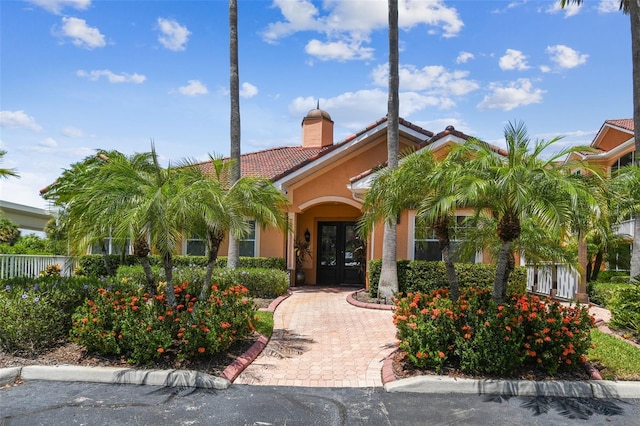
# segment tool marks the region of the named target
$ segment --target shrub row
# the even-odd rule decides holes
[[[399,287],[399,291],[403,294],[410,292],[428,293],[435,290],[449,287],[444,263],[440,261],[398,260],[397,264]],[[455,267],[459,282],[461,288],[471,287],[486,288],[492,288],[495,275],[495,265],[481,264],[456,263]],[[507,288],[508,294],[524,294],[526,290],[526,268],[517,266],[510,276]],[[382,261],[377,259],[369,262],[369,278],[370,294],[374,297],[377,293]]]
[[[0,288],[0,348],[8,353],[25,354],[35,353],[55,346],[61,341],[67,338],[71,324],[71,314],[76,307],[82,304],[89,294],[104,283],[98,279],[81,277],[67,278],[51,277],[31,278],[21,277],[1,281]]]
[[[256,311],[254,305],[247,300],[247,289],[241,286],[235,286],[222,290],[215,285],[211,286],[206,300],[199,301],[195,295],[200,294],[200,285],[186,282],[174,286],[178,306],[172,307],[166,304],[163,293],[154,297],[146,293],[142,294],[138,291],[111,291],[101,288],[95,296],[77,309],[73,315],[73,324],[70,335],[75,341],[90,351],[105,354],[124,355],[130,363],[147,364],[163,356],[174,356],[181,359],[212,355],[226,350],[236,341],[245,337],[254,329],[252,324]]]
[[[612,315],[611,324],[612,327],[628,329],[632,331],[638,337],[640,337],[640,283],[621,285],[618,289],[614,291],[608,305]]]
[[[103,277],[108,275],[104,263],[104,256],[99,254],[79,256],[79,269],[83,275],[97,277]],[[264,268],[271,269],[286,270],[286,264],[284,258],[248,257],[240,257],[239,262],[239,267],[244,268]],[[179,255],[173,257],[174,266],[178,267],[183,266],[195,266],[206,267],[208,259],[204,256],[195,256]],[[117,270],[119,266],[129,266],[138,265],[139,263],[136,257],[131,255],[108,255],[108,261],[110,266],[113,271]],[[161,267],[162,263],[161,257],[153,254],[150,258],[150,263]],[[227,257],[219,257],[216,262],[216,268],[222,268],[226,267]]]
[[[287,272],[275,269],[255,268],[239,268],[235,270],[229,270],[225,268],[215,268],[212,275],[212,282],[206,284],[215,284],[224,289],[234,286],[242,285],[248,289],[251,297],[271,298],[279,296],[285,293],[289,286],[289,279]],[[173,272],[174,283],[190,282],[203,284],[206,268],[193,266],[187,267],[182,266],[176,268]],[[120,282],[127,282],[135,284],[140,287],[144,287],[146,280],[142,266],[120,266],[117,271],[116,279]],[[164,269],[159,266],[151,266],[157,282],[164,281]]]
[[[416,366],[434,368],[439,371],[446,365],[454,366],[468,374],[510,375],[522,368],[538,369],[553,375],[561,369],[570,369],[586,361],[585,355],[590,346],[590,329],[594,324],[586,306],[565,307],[549,299],[543,300],[533,295],[513,296],[508,304],[500,305],[491,299],[491,289],[469,289],[461,290],[461,296],[457,302],[450,301],[446,289],[437,290],[429,294],[411,293],[397,301],[394,322],[397,326],[401,349],[405,350],[409,358]]]

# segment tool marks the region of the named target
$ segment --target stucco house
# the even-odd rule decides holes
[[[604,172],[611,174],[622,167],[632,164],[639,154],[635,152],[634,124],[632,119],[613,119],[605,121],[591,143],[591,147],[594,152],[586,153],[573,153],[571,158],[576,158],[592,165],[601,167]],[[624,249],[624,253],[619,253],[615,259],[610,259],[608,267],[614,270],[622,270],[626,271],[630,270],[629,260],[632,247],[631,243]],[[628,236],[632,242],[635,237],[635,221],[640,219],[628,218],[617,227],[616,234]]]
[[[272,229],[255,229],[247,239],[241,242],[241,255],[286,258],[288,269],[295,270],[294,243],[299,240],[308,240],[312,254],[303,265],[307,284],[364,284],[364,276],[361,270],[362,261],[382,257],[382,229],[375,230],[365,243],[356,233],[356,224],[361,215],[363,197],[370,185],[374,169],[387,161],[387,117],[383,118],[341,141],[335,142],[333,133],[334,123],[328,112],[314,108],[302,119],[302,140],[300,145],[276,148],[245,154],[241,156],[241,172],[243,176],[258,176],[270,178],[278,188],[286,194],[292,204],[288,213],[292,231],[287,233]],[[435,134],[400,118],[399,129],[400,152],[406,149],[432,149],[437,159],[444,157],[452,144],[464,143],[470,137],[450,126],[440,133]],[[428,231],[416,229],[414,211],[403,212],[398,222],[397,253],[400,259],[441,260],[437,242]],[[183,254],[204,254],[204,243],[196,239],[187,239],[183,245]],[[483,253],[478,253],[472,261],[485,262]],[[222,245],[220,255],[226,255],[227,245]],[[211,163],[202,163],[200,167],[207,169]]]

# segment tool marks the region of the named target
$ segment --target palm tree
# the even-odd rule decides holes
[[[15,170],[16,169],[10,169],[0,168],[0,178],[16,177],[20,177],[19,176]],[[0,150],[0,162],[4,156],[7,152],[4,150]]]
[[[238,31],[237,8],[237,0],[229,0],[230,66],[230,147],[232,163],[231,170],[231,182],[234,183],[240,179],[241,175],[241,128],[239,98],[239,76],[238,53]],[[230,269],[235,269],[239,262],[239,240],[234,232],[229,233],[229,247],[227,259],[227,267]]]
[[[388,0],[389,50],[389,70],[387,143],[387,163],[390,170],[397,168],[398,164],[399,138],[399,58],[398,35],[398,0]],[[397,239],[396,218],[386,218],[384,225],[382,264],[378,292],[381,299],[390,300],[398,290],[397,263]]]
[[[404,209],[415,209],[417,221],[434,230],[447,271],[451,298],[456,301],[459,295],[458,281],[451,253],[450,229],[456,205],[450,185],[444,182],[444,178],[453,176],[454,165],[444,162],[437,164],[432,152],[426,148],[416,153],[411,153],[404,157],[396,169],[386,168],[379,171],[366,195],[363,205],[363,215],[359,223],[360,232],[369,235],[375,223],[381,220],[395,220]],[[444,174],[445,169],[450,173]]]
[[[251,219],[263,227],[272,226],[286,231],[287,225],[286,209],[289,203],[288,198],[274,186],[270,180],[264,178],[244,177],[238,180],[229,187],[226,179],[232,166],[232,162],[225,162],[219,158],[209,157],[213,167],[214,175],[205,175],[200,167],[195,166],[194,162],[186,161],[181,164],[184,170],[185,185],[182,185],[185,197],[190,200],[180,211],[180,220],[189,232],[202,236],[207,241],[208,255],[208,266],[200,298],[205,296],[207,286],[210,285],[212,272],[217,258],[219,247],[227,232],[243,237],[250,231],[247,219]]]
[[[512,124],[508,123],[504,132],[507,148],[506,156],[497,155],[494,149],[485,143],[473,139],[450,154],[459,161],[466,158],[465,171],[459,178],[459,197],[466,205],[473,206],[477,211],[488,210],[497,222],[496,233],[500,240],[500,248],[498,252],[493,297],[497,302],[502,303],[506,297],[506,285],[510,273],[514,266],[513,259],[514,242],[521,236],[523,222],[530,220],[553,235],[568,237],[573,218],[573,213],[579,201],[583,200],[593,210],[597,210],[597,203],[587,186],[581,184],[581,180],[571,178],[572,169],[577,168],[575,163],[557,161],[573,152],[584,151],[586,147],[570,147],[543,158],[543,152],[561,138],[555,138],[548,141],[535,141],[531,150],[531,141],[523,123]]]

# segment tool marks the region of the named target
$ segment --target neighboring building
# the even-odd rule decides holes
[[[0,215],[3,216],[17,224],[18,228],[31,231],[44,232],[47,222],[54,217],[51,212],[43,209],[11,202],[2,200],[0,200]]]
[[[623,167],[634,163],[636,156],[640,154],[635,152],[634,126],[633,119],[617,119],[613,120],[606,120],[591,143],[591,148],[596,152],[588,153],[574,154],[569,158],[577,158],[592,165],[600,166],[605,172],[610,174]],[[630,267],[629,262],[632,245],[631,243],[609,260],[609,269],[629,271]],[[631,217],[620,223],[616,230],[616,234],[627,236],[633,241],[634,237],[634,226],[635,222]]]
[[[257,176],[269,178],[288,196],[291,206],[288,214],[293,231],[286,234],[278,230],[255,228],[249,239],[241,242],[241,254],[286,258],[288,269],[295,270],[294,241],[309,239],[312,255],[303,266],[307,284],[364,284],[364,276],[361,270],[361,261],[382,258],[382,230],[375,230],[364,245],[356,233],[356,224],[361,215],[363,196],[370,184],[374,169],[385,164],[387,157],[387,119],[383,118],[341,141],[334,144],[333,137],[334,123],[328,113],[319,109],[312,109],[302,121],[302,142],[300,146],[275,148],[241,155],[241,172],[243,176]],[[430,232],[416,228],[414,211],[403,212],[398,222],[397,254],[399,259],[417,259],[440,260],[440,253],[436,241]],[[399,132],[400,152],[406,149],[432,149],[438,159],[444,157],[452,145],[462,143],[470,137],[449,126],[444,132],[435,134],[400,118]],[[184,253],[200,254],[203,246],[192,238],[183,243]],[[484,262],[483,254],[479,252],[473,261]],[[220,255],[225,255],[227,251],[226,241],[220,250]],[[201,167],[206,171],[211,163],[202,163]]]

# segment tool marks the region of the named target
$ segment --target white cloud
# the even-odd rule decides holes
[[[520,71],[528,69],[529,67],[527,64],[527,57],[520,51],[512,49],[507,49],[505,55],[499,59],[499,65],[502,70],[516,70]]]
[[[486,95],[477,107],[482,110],[493,109],[500,109],[505,111],[509,111],[518,107],[541,102],[544,91],[540,89],[534,89],[529,79],[519,79],[516,81],[511,82],[504,86],[494,82],[489,85],[490,94]]]
[[[169,19],[157,18],[158,28],[161,33],[158,37],[158,41],[167,49],[175,51],[181,51],[185,50],[189,37],[191,33],[186,26],[180,25],[177,21]]]
[[[598,3],[597,10],[601,13],[608,13],[619,12],[620,0],[602,0]]]
[[[29,2],[38,6],[52,13],[56,14],[60,14],[63,8],[70,7],[79,10],[85,10],[89,8],[91,4],[91,0],[28,0]]]
[[[461,51],[456,59],[456,63],[460,64],[462,63],[466,63],[470,60],[475,59],[475,57],[472,53],[463,51],[462,52]]]
[[[62,134],[67,137],[74,138],[80,138],[85,136],[85,132],[82,129],[71,126],[66,126],[62,128]]]
[[[104,39],[104,37],[97,28],[93,28],[87,25],[87,21],[83,19],[70,17],[62,17],[62,28],[59,34],[63,37],[67,37],[71,38],[71,42],[76,46],[91,50],[97,47],[103,47],[107,44]]]
[[[365,60],[373,58],[373,48],[362,46],[362,41],[352,40],[348,41],[322,42],[314,38],[305,45],[305,52],[310,55],[324,61],[335,60],[342,62],[350,60]]]
[[[373,57],[373,49],[362,45],[370,42],[369,35],[374,31],[387,29],[388,23],[387,1],[381,0],[327,1],[322,3],[322,11],[309,0],[274,0],[274,7],[279,9],[284,19],[281,21],[270,23],[261,34],[266,42],[276,42],[280,39],[298,32],[312,31],[323,34],[328,38],[324,41],[315,39],[308,42],[305,48],[308,54],[314,55],[323,60],[337,60],[341,61],[367,59]],[[399,0],[399,27],[407,31],[416,26],[423,24],[430,27],[430,33],[439,33],[444,37],[452,37],[457,35],[464,25],[455,8],[446,6],[442,0],[429,1]]]
[[[244,98],[249,98],[253,97],[258,94],[258,88],[250,83],[246,82],[245,82],[241,84],[240,92],[240,96]]]
[[[30,130],[38,132],[42,131],[42,127],[38,124],[34,118],[28,115],[22,110],[16,111],[0,111],[0,126],[8,128],[21,128]]]
[[[187,86],[178,87],[178,91],[182,94],[186,96],[194,96],[203,95],[208,93],[208,89],[203,83],[198,80],[189,80]]]
[[[39,142],[38,145],[42,147],[49,148],[56,148],[58,145],[57,141],[55,139],[48,137]]]
[[[88,72],[83,70],[77,70],[76,75],[80,77],[86,78],[91,81],[96,81],[103,77],[107,79],[111,83],[128,83],[141,84],[146,80],[146,76],[136,73],[132,74],[124,73],[117,74],[109,70],[93,70]]]
[[[399,70],[401,90],[416,91],[424,91],[431,95],[446,96],[459,96],[467,94],[479,88],[478,83],[467,78],[469,74],[467,71],[448,71],[442,66],[426,66],[420,69],[410,65],[402,65]],[[375,68],[372,74],[373,81],[377,86],[384,87],[388,87],[388,64],[384,64]]]
[[[550,59],[560,68],[568,69],[576,67],[585,63],[589,55],[581,53],[565,45],[557,45],[553,46],[548,46],[545,51],[550,55]]]
[[[582,5],[577,5],[574,3],[568,3],[563,9],[558,1],[554,1],[551,7],[547,8],[546,11],[547,13],[552,14],[564,12],[566,18],[568,18],[577,15],[581,10]]]
[[[550,67],[546,65],[541,65],[539,68],[541,72],[546,73],[550,72],[552,71],[551,67]]]

